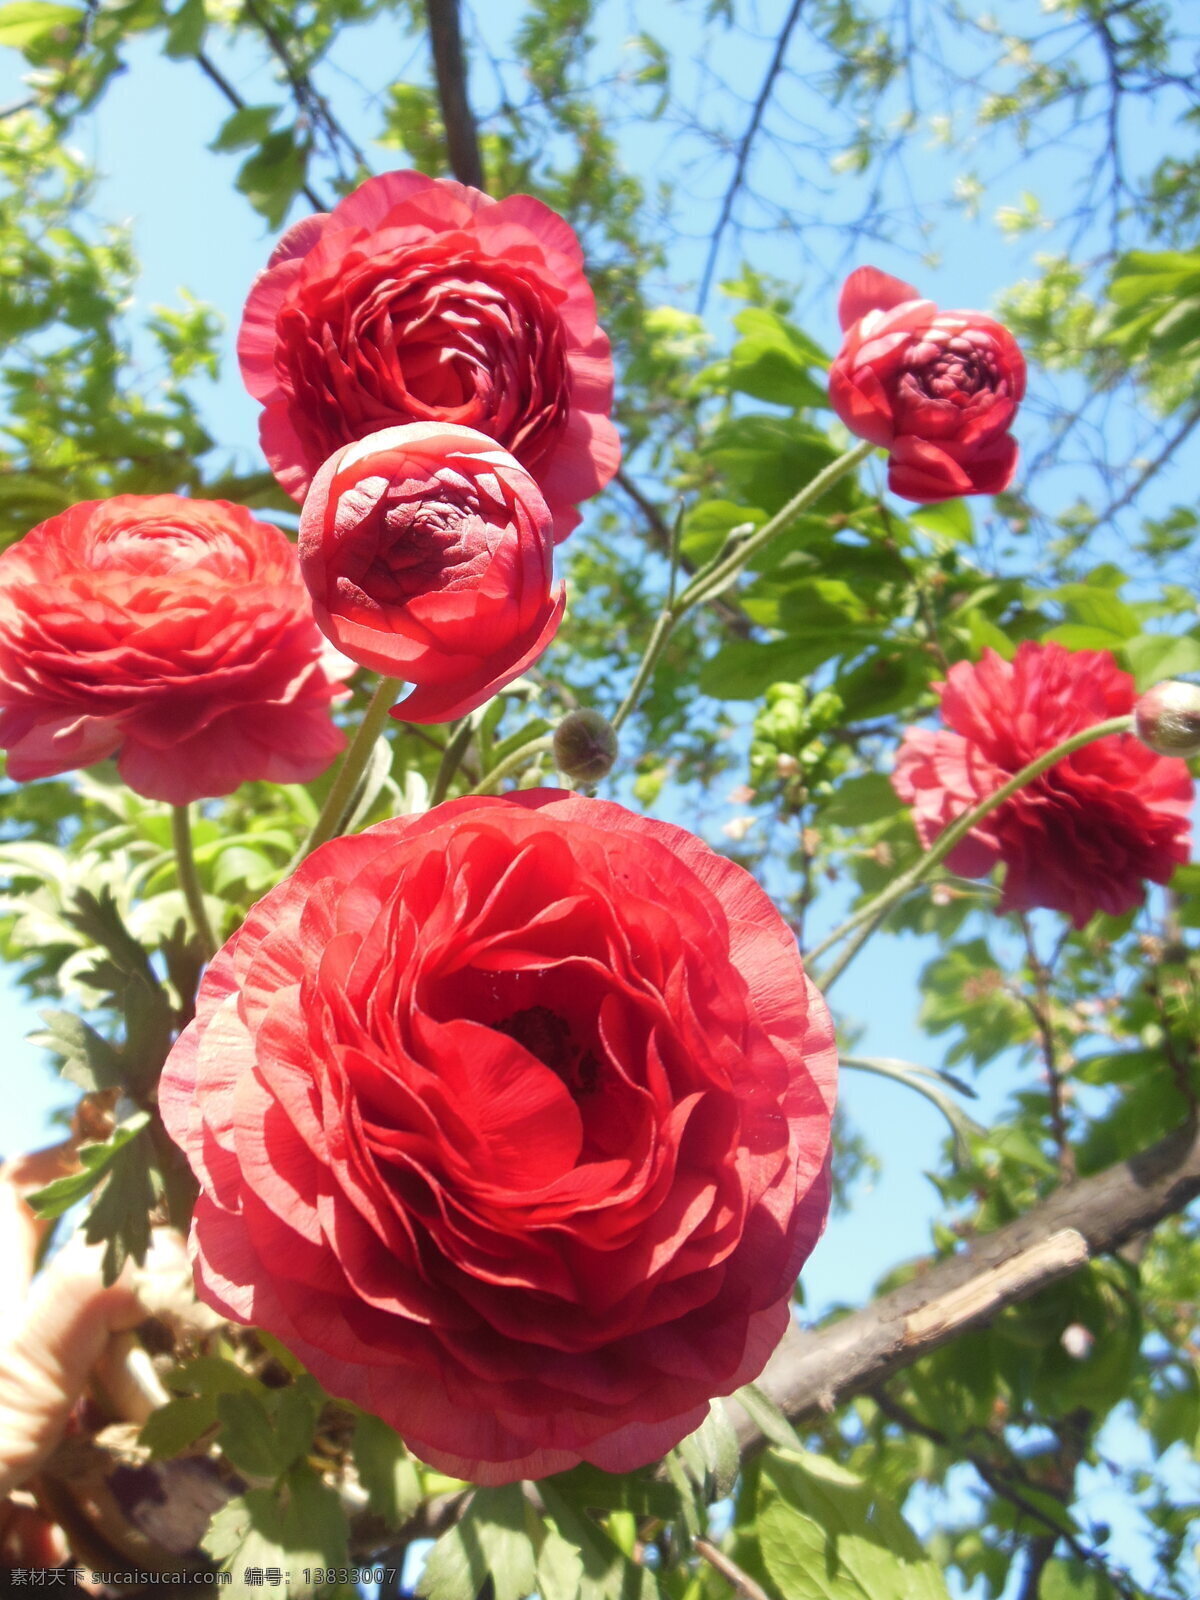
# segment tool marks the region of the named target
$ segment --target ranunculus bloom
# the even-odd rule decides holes
[[[968,877],[984,876],[1001,860],[1007,867],[1000,910],[1056,909],[1082,928],[1097,910],[1119,915],[1142,902],[1146,880],[1166,884],[1177,864],[1188,859],[1193,784],[1184,761],[1156,755],[1129,732],[1089,743],[1059,762],[990,813],[946,858],[950,870]],[[1107,652],[1070,652],[1057,644],[1024,642],[1010,663],[988,649],[979,663],[958,662],[939,686],[942,716],[953,732],[907,728],[892,779],[900,798],[914,806],[917,830],[926,848],[953,821],[986,798],[1029,763],[1074,734],[1134,708],[1133,682]]]
[[[419,686],[393,713],[409,722],[445,722],[478,707],[535,660],[554,637],[565,607],[565,586],[551,589],[553,548],[550,513],[534,480],[510,454],[473,429],[425,422],[383,430],[336,452],[319,471],[303,506],[299,542],[301,570],[310,591],[318,624],[339,649],[360,664]]]
[[[173,1049],[160,1083],[161,1112],[201,1183],[191,1239],[200,1296],[230,1318],[267,1329],[299,1356],[328,1390],[384,1417],[427,1462],[484,1484],[547,1475],[586,1460],[616,1472],[652,1461],[701,1423],[708,1399],[755,1378],[787,1326],[793,1281],[825,1223],[836,1054],[828,1010],[804,974],[793,936],[749,875],[679,828],[559,790],[451,802],[326,844],[259,903],[207,971],[194,1020]]]
[[[851,432],[890,451],[888,483],[894,494],[924,503],[965,495],[999,493],[1009,485],[1017,464],[1017,443],[1008,432],[1025,389],[1025,359],[1007,328],[978,311],[944,311],[921,297],[915,288],[874,268],[864,266],[847,278],[839,302],[839,320],[846,337],[830,371],[830,403]]]
[[[428,421],[477,427],[511,452],[536,478],[554,515],[559,540],[580,521],[576,506],[603,488],[619,465],[620,445],[610,419],[613,376],[608,339],[599,328],[578,241],[566,222],[539,201],[519,194],[498,202],[470,187],[408,171],[373,177],[329,213],[304,219],[284,236],[248,297],[238,347],[244,382],[265,408],[260,424],[261,445],[280,483],[299,501],[318,467],[337,448],[387,426]]]
[[[83,502],[38,526],[0,556],[0,744],[8,749],[8,775],[20,782],[49,776],[117,755],[121,778],[140,795],[177,804],[229,793],[244,781],[307,782],[326,768],[345,740],[330,718],[330,704],[351,667],[325,643],[315,623],[292,546],[278,529],[255,520],[242,506],[167,494]]]

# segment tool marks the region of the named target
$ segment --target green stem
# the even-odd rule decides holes
[[[1021,789],[1075,751],[1102,738],[1130,730],[1134,722],[1131,714],[1109,719],[1078,733],[1034,759],[974,808],[965,813],[943,831],[916,863],[804,955],[809,963],[865,924],[869,925],[819,980],[825,987],[838,976],[890,908],[912,888],[930,874],[979,823]]]
[[[450,785],[466,753],[476,726],[474,716],[468,715],[461,721],[446,745],[429,797],[429,804],[431,808],[444,800]]]
[[[471,796],[488,795],[499,781],[522,769],[536,755],[553,747],[553,735],[544,735],[528,742],[506,756],[473,788],[466,792]]]
[[[862,441],[829,464],[758,530],[725,557],[698,571],[679,598],[673,598],[674,580],[673,575],[667,603],[659,615],[630,690],[611,720],[614,729],[618,729],[635,708],[676,623],[698,605],[720,593],[754,557],[832,486],[866,459],[875,446],[868,441]]]
[[[631,712],[635,709],[641,694],[655,667],[676,620],[676,616],[672,608],[664,608],[659,614],[632,684],[620,706],[609,721],[613,730],[618,731]]]
[[[677,617],[722,589],[745,565],[830,488],[867,458],[877,446],[865,439],[827,465],[766,523],[713,568],[699,571],[674,607]]]
[[[184,804],[171,807],[172,837],[179,883],[205,960],[211,960],[218,947],[208,916],[193,854],[189,805]]]
[[[378,738],[386,725],[389,713],[396,701],[401,684],[400,680],[382,677],[367,706],[360,724],[344,756],[331,788],[308,837],[292,864],[292,870],[311,852],[335,836],[340,830]]]

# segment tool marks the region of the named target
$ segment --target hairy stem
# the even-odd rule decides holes
[[[383,677],[366,708],[361,722],[344,756],[329,793],[308,837],[292,864],[292,869],[314,850],[338,834],[344,822],[377,740],[386,725],[389,713],[396,700],[401,684],[399,680]]]
[[[1110,719],[1077,733],[1029,763],[993,793],[946,828],[917,862],[806,954],[809,961],[816,959],[864,923],[876,926],[886,912],[913,887],[930,874],[979,823],[1021,789],[1076,750],[1105,737],[1127,731],[1132,727],[1132,715],[1124,715]],[[844,956],[830,971],[836,976],[845,968]],[[862,941],[856,941],[853,950],[859,948]],[[832,981],[827,974],[824,982]]]
[[[618,730],[635,708],[676,623],[699,604],[716,597],[752,559],[838,481],[861,463],[876,447],[868,441],[862,441],[829,464],[758,530],[728,554],[701,568],[677,599],[671,593],[658,617],[631,687],[611,721],[614,728]],[[672,574],[676,569],[676,557],[672,556]]]
[[[172,805],[172,838],[179,882],[205,961],[211,960],[217,949],[217,943],[209,920],[199,879],[192,845],[190,805]]]

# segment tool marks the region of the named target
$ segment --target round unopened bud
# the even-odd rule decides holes
[[[616,733],[606,718],[594,709],[586,708],[570,712],[556,728],[553,738],[553,754],[556,767],[564,775],[583,782],[594,782],[607,775],[613,766],[618,753],[618,741]]]
[[[1137,737],[1152,750],[1161,755],[1188,757],[1200,752],[1200,685],[1169,679],[1153,687],[1138,699],[1134,708],[1134,730]]]

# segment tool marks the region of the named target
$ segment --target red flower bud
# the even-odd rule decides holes
[[[336,452],[318,471],[302,510],[299,541],[300,569],[311,594],[317,623],[340,650],[363,666],[418,685],[393,714],[408,722],[443,723],[468,713],[514,679],[544,651],[557,630],[565,605],[565,589],[552,589],[552,517],[534,479],[506,450],[473,429],[438,423],[420,423],[382,430]]]
[[[874,268],[864,266],[848,277],[839,301],[839,321],[847,336],[830,372],[830,403],[852,433],[890,450],[888,488],[905,499],[928,502],[972,494],[995,494],[1009,486],[1017,463],[1017,442],[1007,433],[1025,389],[1025,361],[1010,332],[987,315],[976,311],[943,311],[909,285]]]

